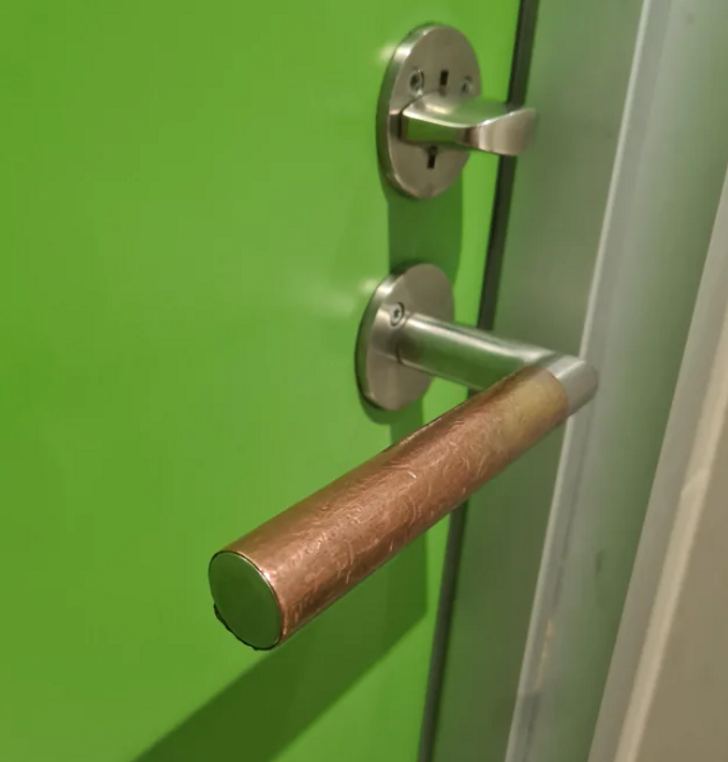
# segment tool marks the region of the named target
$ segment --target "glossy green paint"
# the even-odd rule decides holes
[[[241,646],[214,619],[205,575],[211,553],[461,399],[464,392],[443,382],[434,385],[424,404],[390,417],[365,409],[353,378],[353,351],[359,318],[373,288],[395,264],[412,259],[438,262],[456,281],[458,319],[475,321],[497,163],[486,155],[470,161],[464,182],[432,202],[412,202],[387,192],[377,172],[373,118],[380,80],[391,49],[413,26],[434,20],[455,25],[469,35],[481,58],[485,95],[502,99],[507,91],[517,0],[339,3],[125,2],[8,2],[0,14],[3,120],[0,300],[0,440],[2,513],[0,589],[4,619],[0,637],[0,758],[20,762],[197,762],[201,760],[403,762],[416,757],[446,528],[440,525],[282,648],[263,656]]]

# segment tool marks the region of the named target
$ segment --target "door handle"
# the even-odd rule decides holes
[[[284,641],[437,522],[589,400],[597,389],[597,373],[586,361],[523,344],[501,340],[485,332],[451,323],[452,295],[446,275],[433,265],[416,265],[390,276],[378,287],[363,316],[357,347],[357,373],[362,393],[373,403],[393,410],[415,400],[427,387],[433,374],[478,386],[500,376],[496,383],[218,552],[210,562],[209,579],[217,616],[237,638],[257,649],[269,649]]]
[[[527,148],[533,134],[536,118],[536,110],[529,108],[510,110],[506,105],[477,98],[464,98],[431,94],[419,98],[404,109],[400,117],[401,138],[407,142],[486,152],[506,156],[517,156]]]

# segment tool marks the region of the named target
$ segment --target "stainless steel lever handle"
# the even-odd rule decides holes
[[[387,375],[387,363],[416,380],[424,368],[435,368],[439,374],[477,384],[488,376],[523,367],[218,552],[210,561],[209,578],[217,615],[237,638],[258,649],[269,649],[281,643],[428,529],[586,402],[596,390],[596,372],[584,361],[523,345],[506,342],[425,314],[428,301],[441,313],[447,311],[444,274],[432,265],[418,265],[391,277],[380,285],[365,313],[359,339],[358,373],[371,369],[366,360],[384,352],[385,365],[374,365]],[[478,375],[478,366],[488,365],[493,360],[490,373]],[[413,312],[412,305],[422,306],[422,312]]]
[[[534,109],[526,108],[511,110],[505,105],[478,98],[463,99],[459,97],[430,94],[416,100],[404,109],[400,118],[401,138],[411,143],[446,146],[468,150],[476,150],[506,156],[518,156],[528,147],[535,129],[536,113]]]

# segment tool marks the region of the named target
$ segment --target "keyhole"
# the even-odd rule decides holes
[[[435,168],[435,164],[437,155],[437,146],[431,146],[427,152],[427,168],[431,170]]]
[[[442,70],[440,73],[439,85],[440,95],[446,95],[447,88],[449,77],[449,70]]]

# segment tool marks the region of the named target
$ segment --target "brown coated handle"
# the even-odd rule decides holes
[[[268,649],[282,642],[453,510],[569,415],[569,401],[563,385],[547,369],[528,366],[460,405],[220,551],[211,560],[209,575],[218,618],[242,641],[256,648]]]

